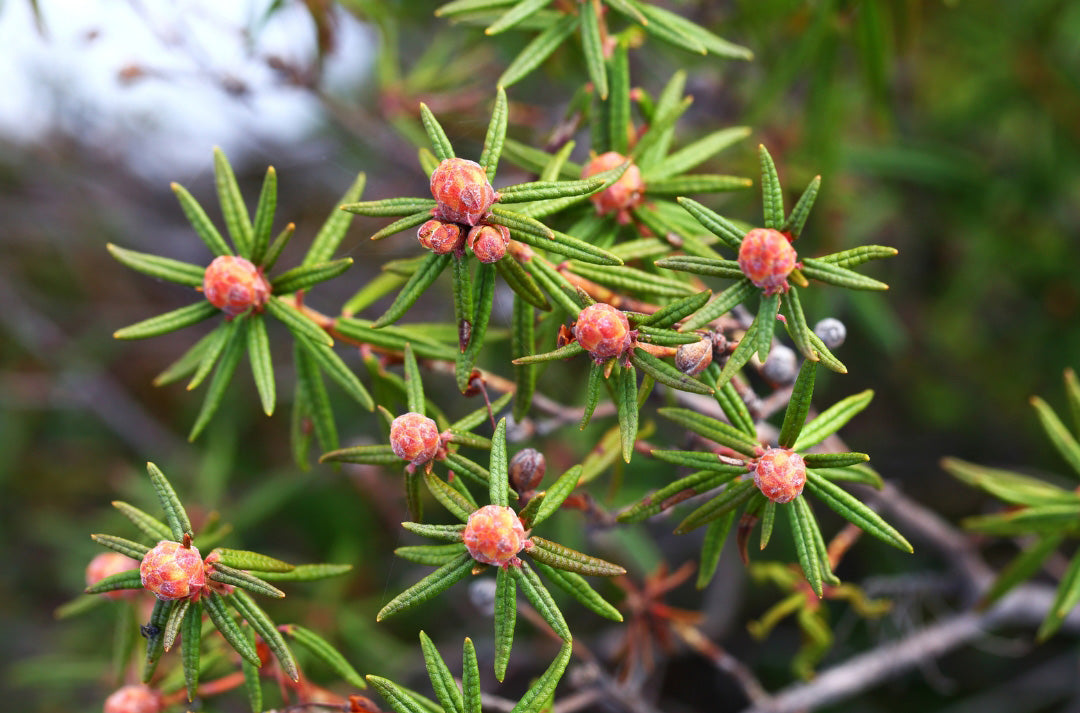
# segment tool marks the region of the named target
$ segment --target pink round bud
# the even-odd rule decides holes
[[[487,213],[496,198],[495,192],[487,178],[484,168],[475,162],[458,158],[450,158],[442,161],[431,175],[430,186],[432,194],[438,204],[435,210],[435,216],[447,221],[475,226]]]
[[[632,338],[628,319],[621,311],[605,303],[597,303],[582,309],[573,327],[574,335],[580,345],[598,361],[622,355],[630,346]]]
[[[417,234],[419,243],[425,248],[437,254],[447,254],[460,247],[462,240],[462,230],[457,224],[444,222],[433,219],[421,224]]]
[[[395,418],[391,425],[390,434],[390,444],[393,451],[397,456],[417,466],[429,463],[436,455],[440,445],[440,435],[435,421],[418,413],[409,412]]]
[[[86,569],[85,576],[87,587],[90,587],[109,576],[140,568],[140,563],[132,558],[117,552],[106,552],[96,556],[91,560]],[[137,594],[136,590],[125,589],[106,592],[101,595],[107,598],[117,600],[133,597]]]
[[[203,292],[209,302],[231,316],[236,316],[250,309],[259,310],[268,301],[272,288],[258,267],[245,258],[234,256],[219,256],[212,261],[204,273]]]
[[[162,708],[162,702],[159,694],[143,684],[127,685],[115,691],[106,699],[104,706],[104,713],[158,713]]]
[[[143,587],[154,594],[159,600],[177,600],[198,597],[206,583],[204,565],[198,549],[192,545],[186,548],[179,542],[163,540],[145,555],[139,567]]]
[[[764,289],[766,295],[788,292],[789,287],[787,280],[789,275],[796,266],[797,257],[796,252],[784,234],[772,229],[755,229],[748,232],[741,242],[738,257],[738,262],[741,270],[754,285]]]
[[[470,515],[463,534],[463,540],[470,555],[478,562],[504,567],[521,565],[517,555],[526,546],[526,536],[524,528],[516,513],[509,507],[497,505],[485,505]]]
[[[640,170],[635,164],[630,164],[620,178],[611,185],[590,197],[598,213],[603,214],[614,212],[624,214],[639,205],[643,199],[645,187]],[[611,151],[595,157],[582,170],[582,179],[614,168],[625,162],[627,157],[619,153]]]
[[[806,470],[803,458],[797,453],[789,449],[779,448],[769,448],[757,459],[754,472],[754,481],[759,490],[771,501],[780,504],[789,502],[801,494],[806,481]]]
[[[484,224],[473,227],[469,232],[467,238],[467,245],[481,263],[494,263],[499,261],[506,253],[510,240],[510,234],[509,229],[501,225],[494,225]]]

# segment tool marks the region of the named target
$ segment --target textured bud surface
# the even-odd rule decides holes
[[[580,345],[598,361],[621,355],[629,348],[631,341],[630,326],[627,318],[622,312],[605,303],[598,303],[582,309],[573,328],[573,333]]]
[[[599,214],[604,214],[614,212],[625,215],[642,202],[645,188],[639,168],[634,164],[630,164],[619,179],[605,189],[589,197]],[[607,152],[592,159],[583,169],[581,177],[586,178],[614,168],[626,161],[626,157],[616,152]]]
[[[515,454],[509,462],[509,481],[514,490],[520,494],[535,489],[542,480],[546,471],[546,461],[544,456],[537,450],[530,448],[526,448]]]
[[[467,244],[479,261],[483,263],[491,263],[498,262],[505,254],[510,241],[510,231],[505,226],[484,224],[473,227],[467,235]]]
[[[219,256],[212,261],[204,273],[203,292],[209,302],[231,316],[236,316],[252,308],[259,309],[268,301],[272,288],[258,267],[245,258],[233,256]]]
[[[472,513],[469,518],[463,534],[463,540],[470,555],[478,562],[504,567],[521,564],[516,555],[526,546],[526,537],[523,525],[513,509],[505,506],[487,505]]]
[[[124,686],[112,693],[106,700],[104,706],[104,713],[158,713],[162,707],[160,696],[147,686],[142,684]]]
[[[430,184],[432,194],[438,204],[435,215],[443,220],[475,226],[486,214],[495,200],[495,192],[487,178],[485,170],[478,163],[460,158],[450,158],[442,161],[432,174]]]
[[[796,266],[797,257],[796,252],[786,237],[778,231],[770,229],[755,229],[748,232],[741,244],[738,256],[738,262],[741,269],[754,285],[765,290],[768,295],[788,291],[787,277]]]
[[[680,345],[676,351],[675,360],[675,365],[681,372],[693,376],[702,372],[711,364],[713,357],[713,342],[711,338],[707,337],[695,343]]]
[[[390,434],[390,442],[393,452],[399,457],[415,465],[422,465],[432,460],[438,452],[440,437],[436,423],[431,419],[416,412],[410,412],[395,418],[391,425]]]
[[[420,244],[425,248],[437,254],[447,254],[461,246],[462,230],[457,224],[444,222],[432,219],[422,224],[418,230],[417,237]]]
[[[95,556],[87,566],[85,576],[87,588],[92,586],[108,576],[132,570],[138,569],[140,564],[137,560],[117,552],[106,552]],[[106,592],[101,595],[107,598],[117,600],[133,597],[137,594],[137,590],[117,590]]]
[[[782,448],[768,448],[757,460],[754,473],[754,481],[759,490],[771,501],[780,504],[789,502],[801,494],[806,481],[806,471],[803,459],[799,454],[791,450]]]
[[[143,586],[161,600],[176,600],[197,596],[202,590],[205,584],[204,566],[198,549],[193,546],[185,547],[180,543],[166,540],[160,542],[144,556],[139,568]]]

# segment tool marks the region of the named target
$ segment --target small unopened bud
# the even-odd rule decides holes
[[[160,600],[167,601],[198,597],[205,585],[205,570],[201,556],[197,548],[192,545],[185,547],[179,542],[163,540],[144,556],[139,568],[143,587],[154,594]]]
[[[526,448],[515,454],[509,463],[509,483],[520,495],[536,488],[542,480],[546,471],[546,461],[544,456],[537,450],[530,448]]]
[[[504,567],[521,565],[517,555],[526,545],[526,537],[523,525],[515,512],[509,507],[497,505],[485,505],[471,514],[462,535],[465,546],[474,560],[482,563]]]
[[[418,413],[410,412],[394,418],[390,430],[390,444],[393,451],[397,456],[417,466],[430,462],[437,454],[440,444],[440,435],[435,421]]]
[[[768,448],[757,460],[754,472],[754,481],[759,490],[771,501],[780,504],[789,502],[801,494],[806,481],[806,468],[802,457],[797,453],[789,449],[779,448]]]
[[[748,232],[741,242],[738,258],[740,269],[755,286],[764,289],[766,295],[786,292],[789,288],[787,281],[789,275],[796,266],[797,258],[796,252],[786,237],[778,231],[771,229],[755,229]]]
[[[418,242],[425,248],[437,254],[447,254],[460,247],[462,240],[462,229],[456,224],[432,219],[421,225],[417,233]]]
[[[835,318],[829,317],[821,320],[814,326],[813,331],[820,338],[827,348],[831,350],[840,347],[844,342],[846,338],[846,327],[843,322]]]
[[[162,708],[162,700],[158,693],[142,684],[124,686],[112,693],[106,700],[104,706],[104,713],[158,713]]]
[[[603,190],[589,197],[599,214],[614,213],[625,215],[642,202],[645,189],[640,170],[635,164],[631,164],[617,181]],[[617,167],[626,161],[627,157],[613,151],[598,155],[585,166],[582,172],[582,179]]]
[[[432,174],[430,184],[432,194],[438,204],[436,208],[436,217],[447,221],[475,226],[488,212],[496,197],[495,192],[487,178],[484,168],[472,161],[458,158],[450,158],[442,161]]]
[[[475,226],[469,231],[466,241],[468,246],[480,262],[488,264],[498,262],[506,253],[510,240],[510,230],[504,226],[483,224]]]
[[[236,316],[250,309],[260,310],[270,298],[271,287],[260,269],[245,258],[234,256],[220,256],[215,258],[205,270],[203,284],[203,292],[209,302],[231,316]]]
[[[596,303],[581,310],[573,327],[573,333],[579,344],[598,361],[622,355],[630,346],[632,337],[628,319],[621,311],[605,303]]]
[[[93,586],[106,577],[139,568],[140,564],[137,560],[117,552],[107,552],[99,554],[93,558],[86,568],[85,576],[87,587]],[[136,596],[137,590],[114,590],[100,595],[110,599],[119,600]]]
[[[766,380],[775,385],[784,386],[794,383],[798,370],[798,359],[794,351],[786,346],[778,344],[773,345],[766,360],[762,366],[762,374]]]
[[[702,372],[711,364],[713,357],[713,341],[710,337],[706,337],[697,342],[689,344],[683,344],[678,347],[675,357],[675,366],[686,375],[694,376]]]

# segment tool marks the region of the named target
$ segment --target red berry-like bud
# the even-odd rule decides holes
[[[154,594],[159,600],[178,600],[188,598],[196,598],[201,592],[206,582],[203,561],[197,548],[193,545],[185,548],[181,543],[165,540],[160,542],[145,555],[139,567],[143,587]]]
[[[593,356],[594,360],[599,361],[622,355],[630,346],[632,340],[628,318],[620,311],[605,303],[597,303],[582,309],[573,327],[573,333],[580,345]]]
[[[521,562],[516,555],[526,547],[526,537],[524,527],[515,512],[510,507],[495,505],[485,505],[470,515],[462,537],[470,555],[478,562],[502,567],[519,566]]]
[[[461,227],[454,223],[448,223],[433,219],[426,222],[419,227],[417,235],[419,243],[425,248],[437,254],[447,254],[460,247],[462,240],[462,232]]]
[[[124,686],[112,693],[106,700],[104,706],[104,713],[158,713],[162,707],[162,702],[159,694],[143,684]]]
[[[473,227],[467,235],[467,245],[481,263],[494,263],[499,261],[506,253],[510,240],[510,234],[509,229],[501,225],[491,225],[486,224]]]
[[[231,316],[236,316],[250,309],[259,309],[268,301],[272,288],[258,267],[245,258],[233,256],[219,256],[213,260],[204,273],[203,292],[209,302]]]
[[[713,357],[713,341],[710,337],[706,337],[697,342],[680,345],[677,350],[674,361],[676,366],[681,372],[693,376],[702,372],[711,364]]]
[[[435,457],[440,445],[440,435],[435,421],[418,413],[410,412],[395,418],[391,425],[390,434],[390,442],[393,452],[399,457],[417,466],[427,463]]]
[[[642,202],[645,189],[640,170],[635,164],[631,164],[617,181],[608,187],[590,197],[598,213],[603,214],[614,212],[625,215]],[[625,162],[627,157],[612,151],[597,156],[584,167],[581,177],[586,178],[614,168]]]
[[[472,161],[458,158],[444,159],[431,175],[430,186],[432,194],[438,204],[436,208],[436,217],[447,221],[475,226],[487,213],[496,198],[495,192],[487,178],[484,168]]]
[[[538,451],[531,448],[526,448],[515,454],[509,462],[509,479],[510,483],[519,495],[536,488],[542,480],[546,471],[546,458]]]
[[[95,556],[87,566],[85,576],[87,587],[93,586],[106,577],[139,568],[140,563],[132,558],[117,552],[107,552]],[[133,597],[137,594],[137,590],[117,590],[101,594],[107,598],[117,600]]]
[[[779,448],[769,448],[757,459],[754,472],[754,481],[759,490],[771,501],[780,504],[789,502],[801,494],[806,481],[806,470],[803,458],[797,453],[789,449]]]
[[[784,235],[778,231],[771,229],[753,229],[742,240],[738,256],[738,262],[741,270],[754,285],[764,289],[766,296],[781,292],[786,292],[789,288],[787,281],[788,276],[796,266],[797,257],[796,252]]]

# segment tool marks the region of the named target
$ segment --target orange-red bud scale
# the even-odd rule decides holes
[[[417,234],[419,243],[425,248],[437,254],[447,254],[460,247],[462,242],[462,229],[456,224],[432,219],[421,225]]]
[[[766,295],[788,292],[789,287],[787,278],[797,265],[797,257],[796,252],[784,234],[772,229],[755,229],[748,232],[741,243],[738,258],[740,269],[755,286],[764,289]]]
[[[390,444],[393,451],[397,456],[417,466],[430,462],[437,454],[441,441],[436,423],[431,419],[418,413],[410,412],[395,418],[391,425],[390,434]]]
[[[599,214],[617,213],[621,219],[629,220],[629,212],[643,201],[645,186],[640,170],[635,164],[631,164],[617,181],[603,190],[589,197]],[[626,161],[626,157],[619,153],[611,151],[596,156],[583,168],[582,177],[586,178],[617,167]]]
[[[520,559],[516,556],[526,545],[526,536],[524,528],[516,513],[510,507],[495,505],[486,505],[473,512],[470,516],[463,534],[463,540],[470,555],[478,562],[503,567],[520,566]]]
[[[181,543],[166,540],[160,542],[144,556],[139,568],[143,587],[154,594],[160,600],[177,600],[196,597],[201,593],[206,581],[203,561],[197,548],[193,546],[185,548]]]
[[[467,244],[479,261],[488,264],[498,262],[506,253],[510,240],[510,230],[504,226],[483,224],[473,227],[469,232],[467,238]]]
[[[484,168],[475,162],[458,158],[451,158],[443,160],[431,175],[430,186],[432,194],[438,204],[435,209],[435,217],[447,221],[475,226],[486,215],[496,198],[495,192],[487,178]]]
[[[628,319],[621,311],[605,303],[597,303],[582,309],[573,328],[573,333],[579,344],[598,362],[621,355],[630,347],[632,337]]]
[[[259,309],[268,301],[272,288],[258,267],[245,258],[234,256],[219,256],[212,261],[204,273],[203,292],[209,302],[231,316],[236,316],[250,309]]]
[[[759,490],[770,500],[779,504],[790,502],[801,494],[806,480],[806,470],[803,458],[797,453],[789,449],[779,448],[769,448],[757,459],[754,472],[754,481]]]

